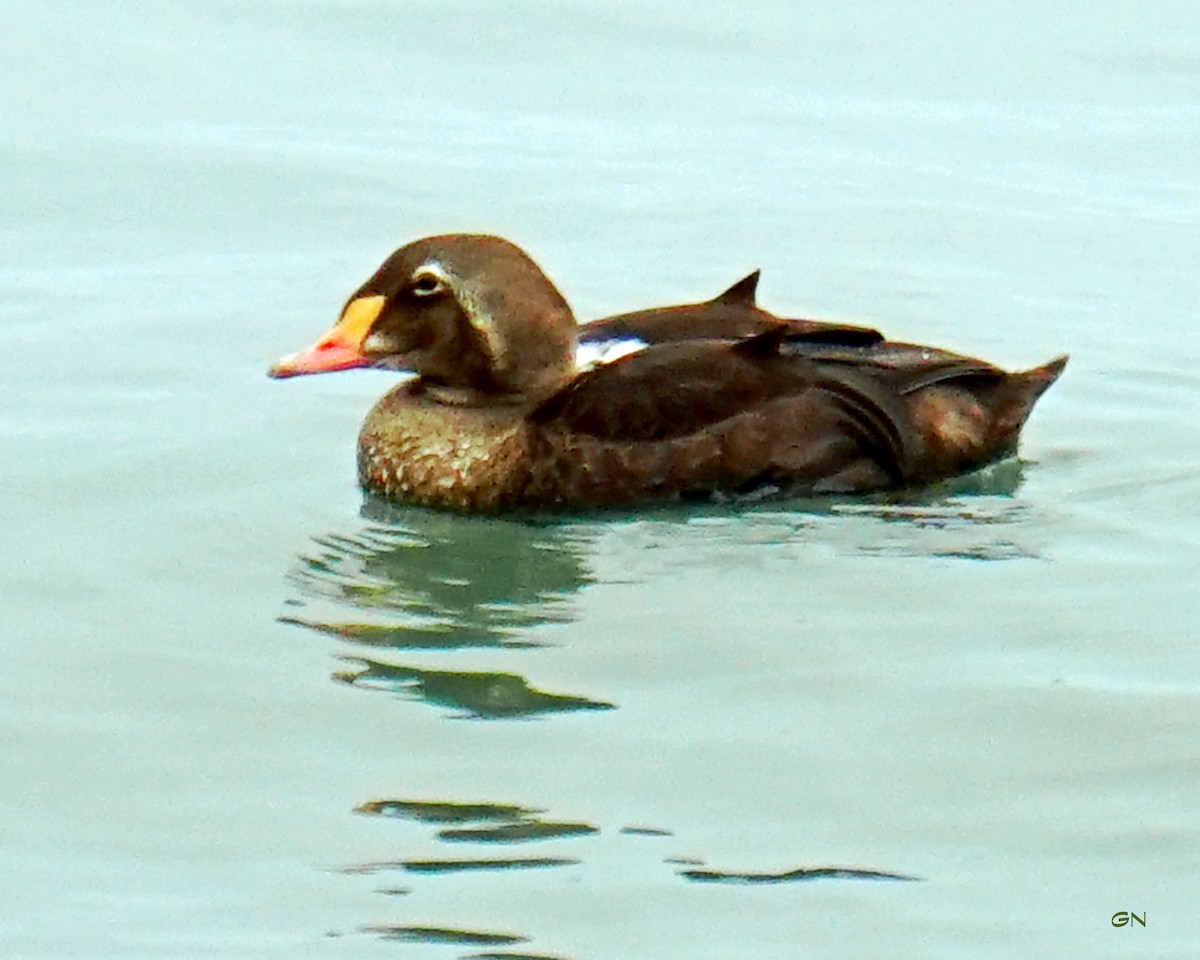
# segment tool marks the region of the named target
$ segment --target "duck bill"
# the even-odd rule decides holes
[[[382,311],[385,301],[382,295],[358,297],[347,305],[338,323],[309,348],[280,358],[267,372],[270,377],[279,379],[297,376],[373,366],[377,361],[364,352],[363,344],[372,326]]]

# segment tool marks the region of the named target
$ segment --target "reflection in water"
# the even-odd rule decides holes
[[[613,709],[609,699],[537,689],[521,672],[453,669],[459,663],[413,666],[408,655],[417,649],[449,661],[466,649],[525,648],[522,664],[535,664],[539,649],[570,635],[538,628],[570,622],[576,614],[573,596],[596,579],[593,569],[612,568],[600,583],[668,576],[673,565],[722,565],[768,554],[783,563],[810,561],[813,546],[832,546],[844,556],[997,560],[1038,557],[1038,550],[1024,543],[1028,506],[1011,495],[1021,481],[1021,464],[1010,461],[934,490],[868,498],[655,508],[631,517],[608,516],[548,521],[465,518],[368,500],[363,512],[369,525],[352,535],[323,535],[291,574],[299,594],[284,620],[357,646],[334,678],[352,688],[385,691],[423,704],[447,708],[456,716],[487,721]],[[407,908],[420,906],[423,888],[467,883],[469,878],[550,871],[545,880],[577,879],[590,868],[587,852],[602,826],[573,818],[552,817],[538,807],[506,803],[384,799],[364,803],[356,812],[424,828],[421,845],[438,844],[448,855],[394,856],[349,867],[347,873],[400,878],[414,886],[385,885],[376,892]],[[761,887],[821,880],[905,882],[919,879],[900,872],[817,864],[776,873],[717,870],[700,858],[682,857],[671,829],[634,820],[612,830],[631,843],[656,844],[661,871],[679,882]],[[404,924],[363,927],[364,931],[393,942],[459,946],[462,957],[546,960],[550,956],[504,949],[531,940],[525,933],[442,927],[412,924],[430,917],[406,916]],[[608,538],[591,562],[592,540]],[[495,856],[503,848],[531,855]]]
[[[508,804],[465,804],[396,800],[380,800],[363,804],[354,811],[363,815],[383,816],[437,825],[456,824],[453,828],[439,830],[436,834],[437,839],[453,843],[513,843],[591,835],[599,832],[598,828],[586,823],[552,821],[539,817],[543,810]]]
[[[950,558],[988,561],[1038,557],[1037,551],[1017,539],[1027,520],[1028,506],[1012,497],[1023,479],[1024,463],[1016,459],[1009,459],[964,477],[951,479],[933,487],[873,500],[841,502],[836,511],[843,516],[866,516],[882,521],[883,527],[871,541],[860,546],[858,552],[869,555]]]
[[[599,833],[598,829],[588,824],[546,821],[540,818],[542,809],[509,803],[473,803],[396,799],[367,801],[356,809],[356,813],[414,823],[434,828],[436,841],[460,844],[518,843],[549,839],[567,840]],[[348,869],[347,873],[370,874],[398,870],[423,877],[438,878],[477,874],[481,872],[506,872],[578,866],[583,862],[577,857],[555,856],[496,858],[417,859],[362,864]],[[515,934],[426,926],[365,926],[364,931],[390,941],[467,946],[509,946],[530,941],[529,937]],[[555,960],[549,954],[505,953],[471,953],[462,958],[493,958]]]
[[[776,884],[808,881],[822,879],[844,879],[898,881],[920,881],[917,877],[865,869],[842,867],[819,867],[815,868],[801,868],[779,873],[734,873],[704,869],[681,870],[680,876],[695,882],[738,884]]]
[[[436,802],[394,800],[371,801],[355,809],[355,813],[376,816],[386,816],[431,823],[452,823],[494,821],[514,821],[533,816],[545,811],[508,804]]]
[[[486,828],[468,829],[464,828],[443,830],[438,833],[438,838],[447,842],[516,843],[594,834],[599,832],[597,828],[583,823],[569,823],[538,821],[527,821]]]
[[[803,502],[803,515],[836,521],[859,520],[874,521],[858,530],[856,542],[839,541],[848,552],[869,556],[925,558],[954,558],[968,560],[1005,560],[1038,557],[1037,549],[1020,541],[1027,526],[1029,505],[1013,497],[1023,480],[1025,463],[1013,457],[965,476],[953,478],[929,487],[854,498],[838,498]]]
[[[481,946],[505,946],[528,942],[528,937],[517,935],[489,932],[484,932],[432,927],[400,926],[375,926],[363,928],[365,932],[373,933],[387,940],[415,943]]]
[[[387,521],[385,525],[373,524],[353,536],[327,534],[315,539],[316,550],[301,559],[291,578],[310,608],[333,602],[336,617],[289,615],[285,620],[376,647],[436,649],[535,645],[520,633],[543,624],[569,622],[573,616],[567,599],[589,581],[580,559],[578,538],[563,527],[441,514],[417,508],[407,509],[368,499],[363,515]],[[357,614],[353,622],[344,622],[347,607]]]
[[[539,646],[536,627],[570,622],[575,616],[571,597],[594,580],[583,559],[592,541],[631,518],[620,514],[601,514],[591,518],[505,519],[444,514],[366,498],[362,512],[369,525],[352,535],[327,534],[314,539],[314,549],[300,559],[290,577],[300,596],[284,620],[376,649],[449,650],[462,648]],[[1037,551],[1019,541],[1030,507],[1013,496],[1023,480],[1024,463],[1014,458],[927,489],[855,498],[824,498],[729,505],[654,506],[637,512],[636,525],[661,526],[663,540],[691,539],[698,526],[718,524],[745,545],[753,543],[756,530],[803,542],[831,532],[846,552],[873,555],[995,560],[1037,556]],[[849,520],[872,522],[843,529]]]
[[[527,857],[523,858],[473,858],[430,860],[401,860],[369,862],[346,868],[341,872],[350,875],[372,875],[397,871],[410,873],[431,875],[549,868],[579,865],[580,860],[567,857]],[[409,895],[412,888],[386,888],[375,891],[387,895]]]
[[[403,872],[419,874],[442,874],[533,869],[579,865],[580,860],[567,857],[518,857],[514,858],[481,858],[390,860],[372,861],[345,868],[340,872],[349,875],[373,875],[392,872]],[[392,895],[406,895],[412,892],[410,888],[377,889],[378,893]]]
[[[542,817],[543,809],[505,803],[466,803],[388,799],[368,802],[355,809],[355,813],[409,821],[435,827],[434,839],[444,843],[513,844],[587,837],[599,834],[601,829],[588,823],[549,820]],[[919,879],[908,875],[863,868],[828,866],[800,868],[778,873],[731,872],[704,868],[704,860],[665,856],[664,864],[695,868],[677,871],[679,876],[689,881],[748,885],[788,883],[821,879],[912,881]],[[579,865],[584,862],[579,857],[549,857],[405,860],[363,864],[347,869],[348,873],[374,873],[391,870],[432,875],[488,870],[502,870]],[[671,831],[661,828],[624,826],[618,833],[635,838],[659,839],[674,836]]]
[[[548,642],[537,627],[571,622],[575,614],[572,596],[595,580],[584,558],[593,540],[610,535],[638,537],[662,559],[684,551],[692,564],[722,559],[712,550],[760,551],[763,544],[832,542],[840,552],[870,556],[1002,560],[1038,557],[1038,548],[1028,543],[1027,505],[1012,496],[1022,480],[1023,465],[1015,458],[927,490],[854,499],[836,498],[743,505],[669,506],[643,510],[633,522],[608,516],[564,522],[468,517],[403,507],[368,497],[362,510],[370,525],[352,535],[328,534],[315,539],[315,549],[301,559],[290,576],[300,595],[282,619],[372,650],[371,658],[355,658],[363,669],[339,673],[337,679],[359,688],[388,689],[425,703],[450,707],[472,717],[495,719],[612,707],[609,699],[539,690],[518,673],[435,669],[385,662],[382,651],[453,650],[484,647],[533,648]],[[626,571],[630,576],[653,575],[659,561],[647,555],[645,570],[637,556]]]
[[[491,672],[440,671],[385,664],[353,657],[364,667],[356,673],[338,673],[337,678],[350,685],[394,691],[427,703],[461,710],[466,717],[481,719],[521,718],[541,714],[588,710],[605,710],[614,708],[613,704],[577,696],[550,693],[532,688],[524,678],[516,674]]]
[[[463,956],[462,960],[567,960],[567,958],[557,955],[518,953],[509,952],[499,953],[487,952],[489,953],[474,953]]]
[[[561,857],[543,857],[537,858],[404,861],[401,865],[407,872],[430,874],[538,868],[577,865],[582,861],[576,859]]]
[[[380,660],[383,651],[440,650],[447,652],[478,647],[535,648],[543,643],[530,634],[539,626],[572,620],[570,597],[589,581],[580,556],[584,535],[562,526],[442,514],[368,499],[363,512],[373,523],[354,535],[326,535],[315,539],[316,549],[299,561],[290,578],[302,595],[280,621],[305,627],[373,650],[373,657],[344,657],[358,668],[337,672],[335,679],[360,689],[386,690],[421,703],[450,708],[460,716],[488,720],[522,718],[568,712],[613,709],[612,702],[587,696],[541,690],[518,673],[426,668]]]
[[[843,508],[844,515],[866,515],[882,521],[885,526],[878,537],[858,547],[860,553],[873,556],[904,556],[989,561],[1037,558],[1037,550],[1013,537],[1021,531],[1024,507],[1015,503],[990,503],[991,512],[981,512],[979,503],[951,503],[936,507],[905,504],[884,504]]]
[[[483,631],[473,631],[469,629],[454,629],[431,625],[393,625],[369,623],[339,623],[315,621],[293,616],[280,616],[279,622],[300,626],[331,635],[360,645],[401,649],[451,649],[468,647],[501,646],[510,648],[537,647],[542,644],[532,641],[526,641]]]

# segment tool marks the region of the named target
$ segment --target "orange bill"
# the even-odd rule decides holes
[[[269,377],[282,378],[371,366],[374,361],[363,351],[363,344],[372,326],[382,311],[385,301],[382,294],[355,298],[346,307],[337,323],[313,345],[308,348],[281,358],[268,371]]]

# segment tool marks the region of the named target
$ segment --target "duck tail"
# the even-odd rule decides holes
[[[1042,384],[1038,392],[1039,394],[1056,381],[1067,365],[1069,358],[1066,354],[1059,356],[1044,364],[1024,372],[1022,376]]]
[[[1040,397],[1060,376],[1068,361],[1067,355],[1062,355],[1038,367],[1010,375],[1008,382],[1010,390],[1008,402],[1003,405],[1000,426],[1017,432],[1029,416],[1035,404]]]

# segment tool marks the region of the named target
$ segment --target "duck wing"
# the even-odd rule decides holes
[[[636,340],[646,344],[661,344],[689,340],[738,340],[763,334],[780,327],[797,342],[826,343],[851,347],[864,346],[882,341],[884,336],[875,329],[834,322],[781,318],[758,307],[754,301],[754,290],[759,276],[757,270],[712,299],[701,303],[654,308],[616,315],[587,323],[580,328],[581,342],[597,343],[615,340]]]
[[[898,394],[905,395],[930,386],[957,381],[979,384],[1000,382],[1008,375],[1003,369],[978,359],[923,345],[888,341],[858,344],[850,344],[807,337],[788,336],[782,348],[784,352],[825,364],[868,372],[872,378],[885,383]]]
[[[547,429],[580,434],[613,443],[652,443],[699,435],[742,416],[767,415],[773,401],[788,398],[804,400],[805,423],[772,423],[772,429],[795,429],[800,442],[812,442],[812,429],[824,430],[827,436],[853,437],[897,483],[908,477],[915,444],[900,397],[886,385],[852,366],[820,363],[804,356],[781,353],[787,330],[776,325],[766,333],[740,341],[686,341],[655,346],[586,372],[541,404],[529,415],[532,421]]]

